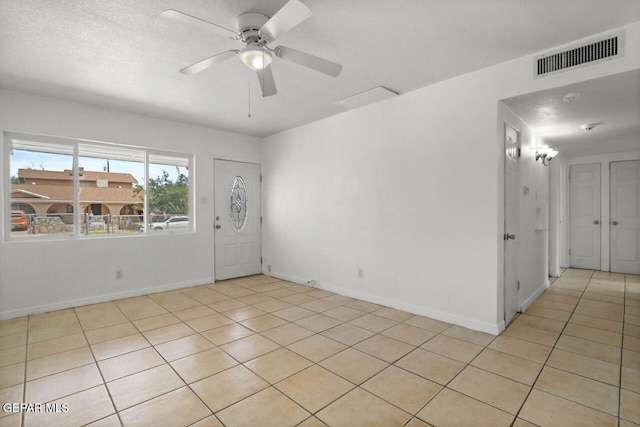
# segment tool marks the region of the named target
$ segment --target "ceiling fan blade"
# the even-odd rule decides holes
[[[180,70],[180,72],[184,74],[191,75],[201,71],[212,66],[221,62],[237,55],[239,51],[237,50],[230,50],[215,55],[210,57],[191,65]]]
[[[258,70],[257,73],[258,79],[260,83],[261,88],[263,97],[271,96],[277,94],[277,90],[274,78],[270,66],[262,70]]]
[[[280,36],[310,17],[312,13],[310,9],[298,0],[290,0],[263,25],[259,32],[260,36],[272,42]]]
[[[275,50],[276,56],[277,56],[283,59],[314,70],[331,76],[336,77],[342,72],[342,65],[327,60],[298,50],[282,46],[278,46]]]
[[[231,30],[201,19],[173,9],[169,9],[160,13],[165,17],[185,23],[209,31],[213,32],[221,36],[233,39],[240,39],[240,35]]]

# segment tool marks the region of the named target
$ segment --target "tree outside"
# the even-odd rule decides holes
[[[149,212],[153,215],[162,215],[167,216],[188,214],[189,200],[189,196],[188,177],[177,168],[177,176],[174,181],[170,177],[169,173],[163,170],[162,175],[148,180],[148,196]],[[144,188],[140,185],[136,185],[134,191],[139,194],[142,202],[143,199]],[[143,207],[141,202],[140,208]]]

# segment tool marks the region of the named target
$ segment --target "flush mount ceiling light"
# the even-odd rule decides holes
[[[594,129],[597,125],[597,123],[590,123],[588,124],[583,124],[581,127],[582,130],[586,131],[590,131]]]
[[[239,57],[246,67],[255,71],[263,70],[271,64],[272,60],[272,54],[266,49],[256,45],[250,45],[242,49],[239,53]]]
[[[565,102],[572,102],[578,99],[581,95],[579,92],[572,92],[565,94],[562,99]]]
[[[546,146],[540,147],[536,150],[535,160],[538,161],[539,159],[544,166],[549,166],[549,161],[553,159],[558,153],[554,148]]]

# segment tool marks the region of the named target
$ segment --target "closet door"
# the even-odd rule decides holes
[[[640,161],[622,161],[611,163],[611,222],[610,226],[611,246],[611,271],[621,273],[640,274]]]
[[[570,267],[599,270],[601,266],[601,187],[600,164],[585,164],[583,165],[572,165],[570,171]]]

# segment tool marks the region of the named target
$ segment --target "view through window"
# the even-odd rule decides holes
[[[11,237],[36,236],[99,236],[126,235],[165,231],[187,231],[193,228],[190,214],[191,192],[189,177],[192,156],[110,144],[5,134],[5,141],[9,141],[9,162]]]

